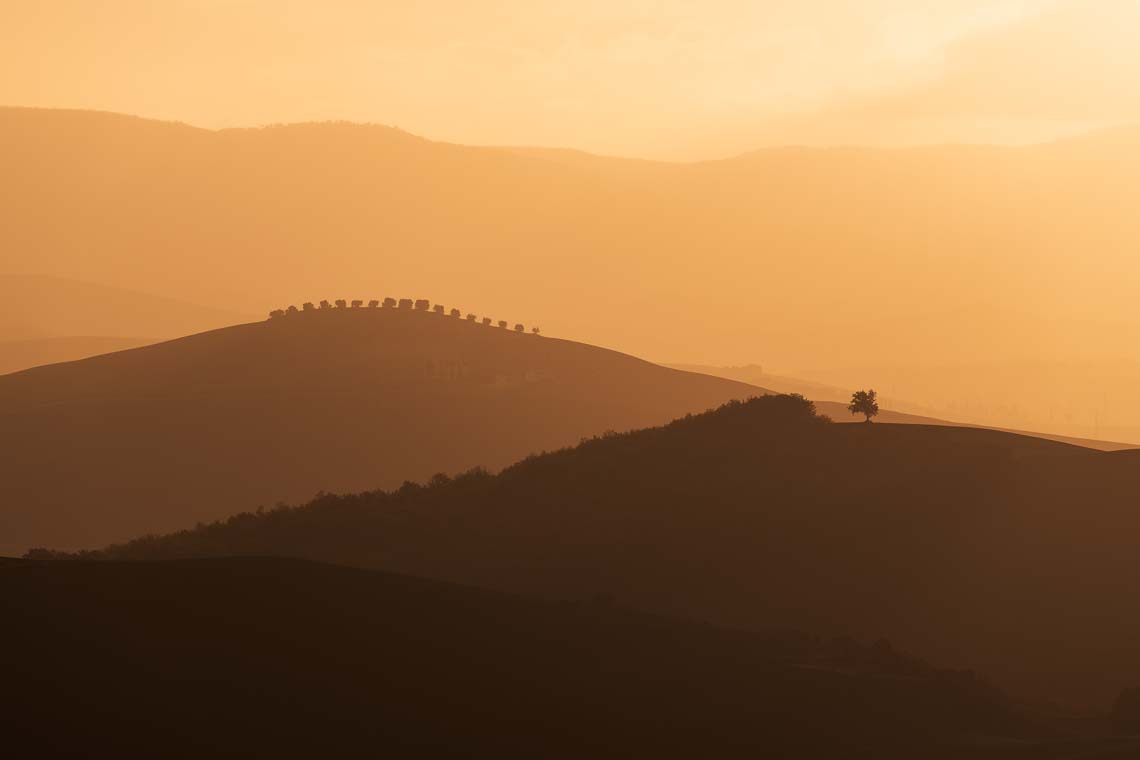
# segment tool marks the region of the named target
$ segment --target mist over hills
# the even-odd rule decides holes
[[[0,236],[12,269],[108,282],[253,314],[310,292],[356,293],[365,282],[395,293],[429,286],[439,300],[481,310],[490,305],[557,334],[642,355],[709,364],[761,361],[773,367],[950,366],[971,362],[1023,360],[1017,373],[985,376],[979,388],[983,396],[1034,389],[1039,378],[1032,361],[1072,361],[1063,378],[1073,409],[1057,410],[1055,433],[1126,441],[1140,437],[1140,406],[1124,386],[1091,388],[1082,362],[1118,359],[1140,340],[1140,322],[1133,305],[1140,272],[1134,251],[1140,228],[1131,200],[1140,194],[1140,140],[1127,129],[1028,148],[950,146],[903,150],[774,148],[722,161],[680,164],[602,158],[566,152],[473,147],[431,142],[391,128],[340,123],[213,131],[104,113],[7,108],[0,111]],[[896,395],[924,404],[965,395],[966,389],[917,381]],[[980,424],[1041,429],[982,404]],[[1097,410],[1117,427],[1092,434]],[[884,387],[871,371],[845,381]],[[1035,409],[1052,395],[1041,391],[1028,405]],[[851,325],[874,340],[851,340]]]
[[[95,338],[140,341],[147,339],[172,338],[247,321],[253,317],[238,311],[216,309],[142,292],[53,276],[18,274],[0,274],[0,342],[65,338],[74,340]]]
[[[1106,707],[1121,689],[1140,683],[1140,613],[1129,602],[1134,579],[1140,463],[1135,452],[1108,453],[989,430],[880,424],[837,425],[814,419],[806,402],[785,396],[768,396],[654,429],[593,440],[578,447],[526,460],[495,476],[475,473],[400,490],[318,498],[302,508],[243,515],[196,530],[136,541],[95,556],[119,559],[246,555],[292,556],[389,570],[513,591],[567,597],[608,594],[631,606],[749,628],[788,627],[831,635],[888,638],[901,648],[950,666],[977,668],[1016,692]]]
[[[861,149],[770,149],[729,160],[684,164],[639,161],[434,143],[390,128],[347,124],[314,124],[216,131],[93,112],[3,109],[0,120],[7,148],[5,235],[17,271],[35,258],[43,269],[255,312],[308,292],[356,292],[363,281],[400,292],[422,286],[427,276],[441,301],[495,304],[527,321],[539,313],[557,333],[613,334],[616,345],[643,355],[691,357],[693,344],[727,358],[740,354],[745,340],[762,348],[775,366],[804,366],[831,352],[836,363],[877,353],[947,360],[1071,348],[1074,340],[1105,350],[1108,338],[1057,318],[1089,287],[1102,286],[1096,319],[1137,330],[1126,304],[1136,269],[1129,264],[1137,223],[1130,212],[1140,148],[1127,131],[1029,148],[944,147],[893,151]],[[877,344],[856,346],[829,331],[850,321],[882,328]],[[508,275],[513,270],[565,287],[529,292]],[[1098,262],[1119,261],[1123,283],[1077,253],[1096,249]],[[860,279],[858,273],[873,264],[890,277]],[[580,308],[584,291],[609,309]],[[666,319],[686,309],[702,320]],[[1014,284],[1027,291],[1011,303]]]
[[[307,499],[320,491],[360,491],[480,466],[496,469],[534,452],[562,447],[603,431],[644,427],[763,391],[752,386],[661,367],[613,351],[420,311],[368,307],[318,310],[257,323],[244,324],[112,354],[0,376],[0,421],[6,433],[0,445],[0,535],[9,553],[35,545],[89,547],[224,516],[259,505]]]
[[[0,659],[7,677],[0,698],[7,724],[5,748],[39,754],[87,754],[93,747],[122,756],[199,756],[224,750],[248,756],[288,757],[371,752],[402,757],[664,757],[931,758],[1071,758],[1094,748],[1135,748],[1135,741],[1087,738],[1090,727],[1032,712],[1007,699],[974,674],[942,670],[895,651],[883,641],[873,646],[782,632],[752,633],[636,613],[602,601],[541,601],[408,577],[280,559],[228,559],[182,562],[0,562],[0,592],[10,608],[0,635]]]

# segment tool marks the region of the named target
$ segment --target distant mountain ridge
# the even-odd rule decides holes
[[[311,289],[342,293],[369,281],[405,291],[433,276],[432,289],[446,303],[463,297],[496,305],[528,322],[540,313],[549,328],[576,339],[602,335],[621,349],[647,356],[691,356],[691,346],[704,346],[705,355],[740,356],[748,345],[761,345],[779,366],[809,366],[824,356],[835,363],[900,357],[926,362],[1018,355],[1116,354],[1140,335],[1128,282],[1072,253],[1092,249],[1130,276],[1133,245],[1140,232],[1130,201],[1139,188],[1140,140],[1129,130],[1025,148],[950,146],[903,150],[773,149],[722,161],[671,164],[517,148],[484,148],[433,142],[385,126],[332,123],[214,131],[106,113],[0,108],[1,241],[10,253],[9,268],[93,279],[249,312]],[[1097,319],[1086,322],[1058,318],[1075,308],[1065,299],[1097,291]],[[1006,298],[1015,275],[1033,271],[1033,299],[1011,304]],[[842,336],[848,325],[861,324],[877,339],[857,347]],[[519,289],[515,271],[560,287]],[[867,266],[892,272],[890,279],[862,278]],[[678,318],[678,305],[702,319]],[[609,307],[586,308],[582,296]]]
[[[35,545],[94,546],[146,532],[170,530],[198,520],[213,520],[249,507],[306,499],[320,491],[348,491],[384,487],[478,466],[495,469],[542,450],[559,448],[604,431],[645,427],[763,391],[752,386],[661,367],[612,351],[421,310],[329,308],[231,327],[125,351],[0,376],[0,424],[7,431],[0,445],[0,536],[10,553]]]

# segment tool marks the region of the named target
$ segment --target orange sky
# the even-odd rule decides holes
[[[5,0],[0,7],[6,43],[0,47],[0,104],[112,110],[212,127],[336,119],[392,124],[431,138],[471,144],[519,144],[573,147],[609,154],[678,159],[719,157],[766,145],[792,143],[1030,142],[1114,123],[1140,121],[1140,4],[1135,0],[797,0],[666,0],[662,2],[513,0],[455,1],[275,0]]]

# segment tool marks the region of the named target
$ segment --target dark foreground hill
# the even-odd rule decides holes
[[[427,312],[366,308],[322,310],[238,326],[80,361],[37,368],[0,377],[0,538],[9,554],[36,545],[90,547],[148,532],[170,530],[256,506],[311,498],[316,492],[395,487],[404,481],[479,466],[498,468],[534,452],[574,444],[584,436],[651,425],[761,391],[743,384],[665,368],[596,347],[507,330]]]
[[[793,397],[767,396],[653,429],[590,441],[576,448],[526,460],[496,476],[475,473],[397,492],[323,497],[302,508],[239,516],[218,525],[112,549],[104,556],[130,558],[250,554],[295,556],[384,569],[508,590],[563,596],[610,594],[632,606],[750,628],[785,626],[817,632],[889,639],[905,649],[951,666],[976,668],[1017,691],[1104,706],[1124,687],[1140,685],[1140,608],[1135,604],[1140,458],[1133,452],[1107,453],[988,430],[880,424],[831,425],[811,416],[809,405]]]
[[[226,559],[161,563],[5,562],[0,565],[0,595],[8,605],[0,639],[5,750],[48,756],[216,756],[549,757],[663,757],[900,758],[1069,758],[1088,745],[1077,740],[1042,741],[1071,729],[1020,712],[972,674],[937,670],[879,645],[870,647],[791,634],[746,633],[637,614],[597,602],[541,602],[406,577],[286,560]],[[1128,746],[1108,739],[1097,746]]]

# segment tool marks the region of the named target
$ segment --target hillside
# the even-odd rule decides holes
[[[482,310],[491,306],[571,339],[609,345],[628,353],[708,364],[755,361],[825,370],[903,365],[916,379],[892,394],[929,407],[963,400],[974,406],[971,422],[1090,438],[1140,441],[1140,405],[1128,384],[1101,382],[1103,363],[1131,357],[1140,335],[1134,297],[1140,269],[1134,251],[1140,228],[1132,199],[1140,194],[1140,132],[1119,132],[1024,148],[946,146],[905,150],[787,148],[763,150],[728,160],[683,164],[604,158],[576,153],[475,147],[433,142],[388,127],[334,123],[214,131],[106,113],[0,108],[0,240],[9,270],[99,281],[255,314],[314,292],[352,293],[369,283],[397,293],[427,288],[442,301]],[[970,377],[959,368],[977,362],[1009,362],[1014,371]],[[102,334],[174,337],[133,323],[128,331]],[[1056,383],[1042,383],[1042,361],[1058,366]],[[1002,409],[1015,404],[1032,411],[1033,423]],[[949,383],[923,380],[934,366]],[[61,299],[52,310],[73,313]],[[867,339],[851,340],[852,325]]]
[[[576,443],[584,436],[651,425],[762,391],[743,384],[667,369],[612,351],[424,312],[364,308],[321,310],[232,327],[70,363],[40,367],[0,377],[0,513],[2,541],[10,554],[35,545],[91,547],[149,532],[166,531],[262,505],[308,499],[318,492],[385,488],[477,466],[499,468],[529,454]]]
[[[785,626],[816,632],[889,639],[908,651],[954,667],[976,668],[1016,691],[1105,707],[1122,688],[1140,684],[1140,613],[1131,600],[1136,566],[1134,538],[1140,528],[1134,495],[1140,491],[1140,459],[1135,452],[1104,453],[1034,438],[978,429],[882,424],[832,425],[812,418],[805,403],[786,396],[768,396],[658,428],[590,441],[576,448],[525,460],[496,476],[477,473],[395,492],[323,497],[302,508],[237,517],[217,525],[112,549],[104,557],[133,558],[265,554],[301,557],[391,570],[514,591],[562,596],[608,593],[632,606],[750,628]]]
[[[125,289],[51,276],[6,274],[0,273],[0,351],[5,351],[3,342],[39,339],[66,338],[75,341],[96,336],[100,339],[139,340],[139,336],[158,338],[172,338],[247,321],[251,318],[248,314],[204,307],[178,300]],[[62,360],[81,359],[81,355],[71,355]],[[65,344],[56,344],[57,351]]]
[[[155,341],[146,339],[98,336],[73,336],[63,337],[0,341],[0,375],[38,366],[75,360],[141,346]]]
[[[219,753],[277,757],[375,754],[403,757],[787,757],[844,760],[848,758],[1069,758],[1090,747],[1136,747],[1119,739],[1050,741],[1073,730],[1021,712],[973,674],[937,670],[880,644],[867,646],[788,633],[746,633],[629,612],[607,603],[570,600],[543,602],[411,578],[287,560],[228,559],[207,561],[150,563],[0,562],[0,593],[9,605],[0,643],[5,682],[0,701],[6,720],[5,749],[43,754],[141,756],[197,757]]]
[[[802,379],[765,373],[760,366],[753,365],[738,367],[714,367],[699,365],[665,365],[684,371],[698,372],[763,387],[774,393],[803,395],[814,402],[818,411],[836,422],[863,422],[862,416],[850,414],[847,408],[853,391]],[[1140,448],[1137,444],[1084,438],[982,425],[937,418],[931,411],[909,403],[880,397],[880,404],[884,407],[876,420],[882,423],[982,427],[1052,440],[1104,451],[1117,451]]]

